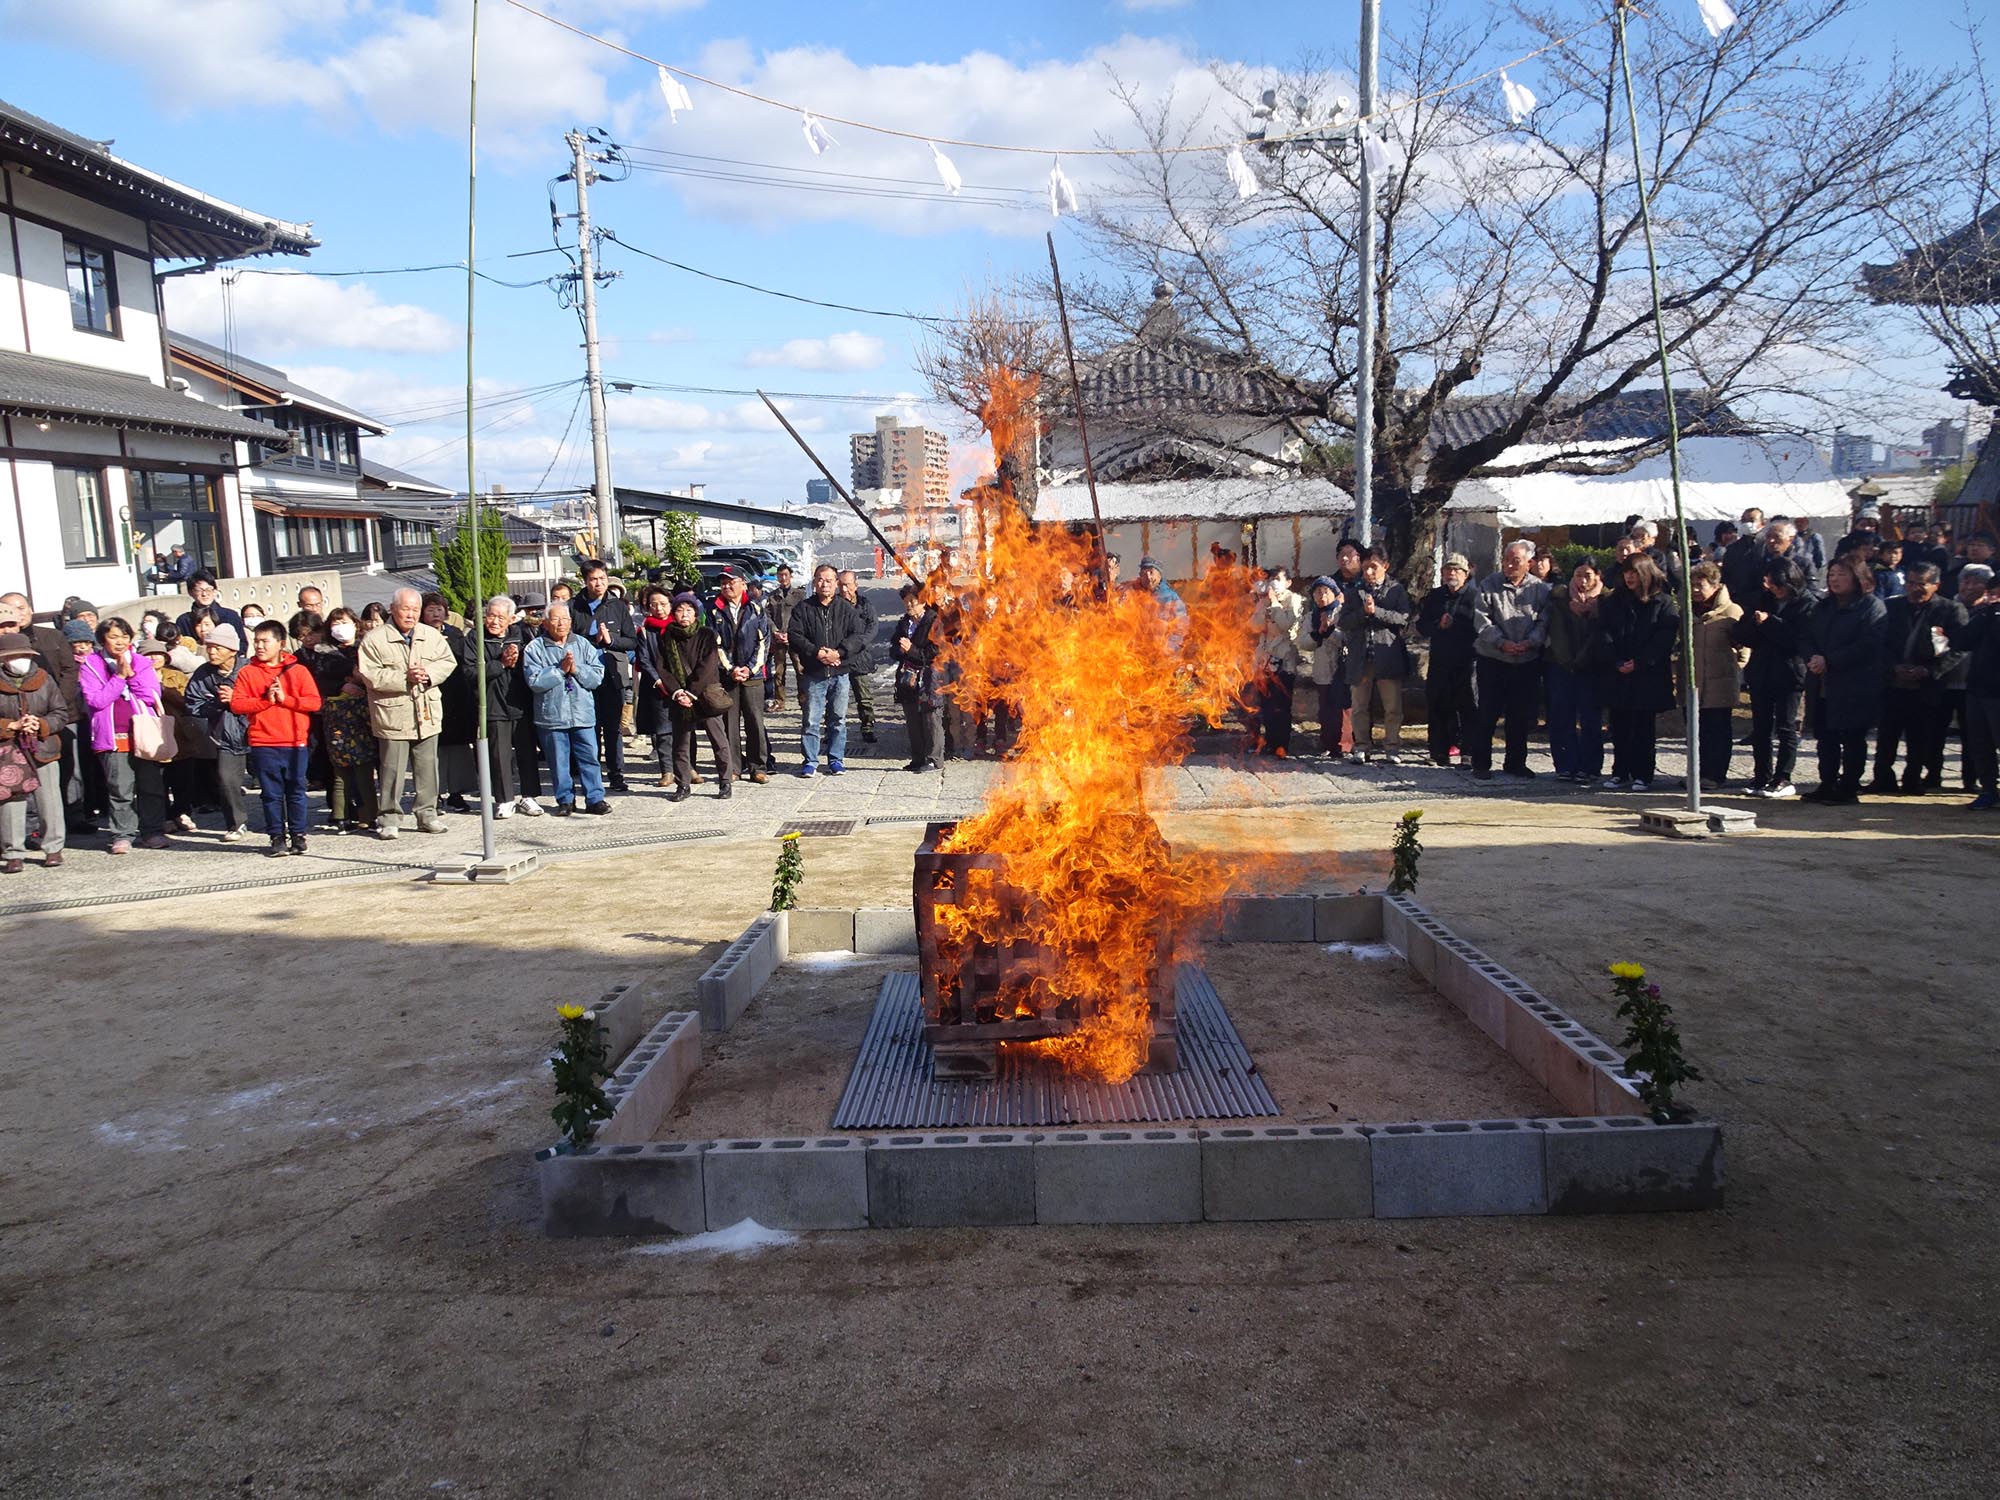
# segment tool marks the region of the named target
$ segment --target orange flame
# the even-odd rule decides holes
[[[1252,677],[1255,631],[1248,574],[1230,564],[1215,564],[1179,602],[1126,587],[1098,600],[1096,538],[1025,521],[1005,476],[1033,414],[1034,381],[996,371],[984,413],[1002,479],[974,497],[985,531],[980,583],[962,601],[956,639],[944,655],[959,677],[947,690],[968,713],[1003,702],[1020,726],[1013,756],[979,814],[959,824],[944,849],[998,855],[1001,882],[1019,898],[1002,900],[980,879],[937,915],[947,968],[977,942],[1005,949],[1025,940],[1044,950],[1049,960],[1001,996],[999,1019],[1049,1015],[1069,1001],[1087,999],[1080,1024],[1067,1035],[1016,1044],[1041,1049],[1072,1070],[1116,1083],[1131,1077],[1148,1059],[1150,979],[1160,966],[1186,954],[1216,916],[1233,874],[1221,858],[1173,855],[1149,811],[1164,795],[1163,771],[1185,759],[1192,722],[1218,724]]]

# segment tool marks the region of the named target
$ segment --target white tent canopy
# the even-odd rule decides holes
[[[1735,520],[1754,506],[1769,516],[1845,517],[1850,509],[1847,494],[1806,437],[1759,435],[1687,438],[1681,444],[1683,508],[1689,522]],[[1449,507],[1455,511],[1494,512],[1501,527],[1514,529],[1615,524],[1634,514],[1654,520],[1674,514],[1669,461],[1663,452],[1619,471],[1591,474],[1548,472],[1470,480],[1459,486]],[[1496,468],[1526,463],[1554,452],[1576,453],[1575,446],[1560,450],[1523,444],[1500,455]],[[1597,451],[1613,455],[1630,444],[1590,445]]]

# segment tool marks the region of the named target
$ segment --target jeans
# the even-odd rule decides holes
[[[1536,720],[1542,675],[1540,659],[1526,658],[1510,663],[1480,656],[1475,666],[1478,696],[1478,711],[1468,749],[1475,771],[1491,771],[1493,732],[1505,718],[1505,770],[1525,770],[1528,742]]]
[[[802,683],[803,711],[802,748],[805,766],[816,767],[819,763],[823,733],[827,739],[826,753],[831,761],[843,761],[846,744],[846,718],[849,677],[843,671],[806,678]]]
[[[45,854],[60,854],[65,848],[65,825],[61,766],[59,761],[40,766],[37,789],[32,797],[42,828],[42,848]],[[0,856],[10,860],[21,859],[26,852],[28,798],[18,798],[0,804]]]
[[[1573,672],[1551,663],[1547,673],[1549,708],[1548,734],[1555,772],[1596,780],[1602,775],[1604,756],[1604,729],[1599,676],[1594,671]]]
[[[1802,689],[1792,687],[1781,690],[1751,693],[1753,761],[1753,781],[1767,787],[1790,783],[1793,777],[1800,737],[1799,724]]]
[[[109,806],[109,820],[114,838],[129,840],[135,835],[146,837],[164,834],[166,815],[165,785],[162,765],[115,749],[95,753],[103,772]]]
[[[576,788],[575,781],[580,781],[587,806],[604,801],[604,788],[598,759],[597,732],[594,728],[561,728],[539,727],[538,738],[543,759],[550,771],[553,797],[559,807],[573,804]]]
[[[1384,726],[1383,755],[1397,755],[1402,747],[1402,682],[1400,678],[1380,678],[1375,675],[1375,666],[1371,663],[1363,668],[1364,674],[1359,682],[1352,684],[1352,729],[1354,750],[1366,754],[1373,753],[1372,741],[1374,724],[1379,721]],[[1373,704],[1378,693],[1383,707],[1379,720],[1373,715]]]
[[[298,840],[307,834],[307,775],[310,752],[308,747],[278,747],[252,746],[249,756],[257,771],[267,836],[275,839],[288,835]]]
[[[434,734],[417,740],[379,738],[377,742],[379,762],[378,795],[379,818],[384,821],[400,819],[401,792],[406,771],[412,771],[415,785],[414,812],[420,823],[436,821],[439,780],[439,736]]]

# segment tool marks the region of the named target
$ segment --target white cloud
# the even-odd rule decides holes
[[[236,278],[228,329],[234,348],[255,359],[269,361],[290,350],[332,348],[394,353],[436,353],[459,346],[461,332],[451,321],[415,304],[384,302],[366,283],[307,276],[246,275]],[[165,282],[169,326],[213,341],[222,340],[226,326],[222,275],[179,277]]]
[[[824,338],[794,338],[775,348],[752,350],[743,361],[749,367],[779,367],[818,372],[849,372],[878,369],[886,362],[886,346],[881,338],[858,332],[844,332]]]

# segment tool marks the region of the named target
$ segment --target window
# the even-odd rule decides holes
[[[110,563],[115,557],[102,471],[57,466],[54,471],[59,521],[66,563],[71,566]]]
[[[118,338],[112,259],[109,252],[65,238],[63,247],[74,328]]]

